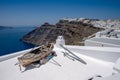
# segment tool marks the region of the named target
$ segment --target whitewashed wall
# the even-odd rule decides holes
[[[114,46],[114,48],[110,47],[98,47],[84,46],[73,47],[71,46],[67,46],[68,49],[73,52],[77,52],[77,53],[81,54],[94,58],[101,60],[110,62],[114,62],[114,64],[119,57],[120,59],[120,49],[119,48],[115,48]]]
[[[33,48],[21,51],[13,53],[7,54],[9,55],[0,56],[0,62],[3,61],[7,60],[11,58],[13,58],[17,56],[19,56],[28,52],[30,52],[30,51],[35,49],[39,47],[34,47],[36,48]]]
[[[85,46],[93,46],[106,47],[120,47],[120,46],[112,44],[105,43],[101,42],[94,41],[86,40],[85,42]]]

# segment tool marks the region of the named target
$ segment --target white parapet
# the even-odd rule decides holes
[[[118,58],[113,69],[118,72],[120,73],[120,58]]]
[[[0,62],[13,58],[17,56],[19,56],[26,53],[30,52],[30,51],[35,49],[40,47],[33,47],[35,48],[28,49],[21,51],[13,53],[7,54],[9,55],[0,56]]]
[[[60,47],[60,43],[62,45],[65,45],[65,41],[63,37],[64,36],[58,36],[56,40],[56,44],[54,44],[58,47]]]

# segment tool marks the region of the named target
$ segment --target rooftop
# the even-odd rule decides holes
[[[87,64],[88,65],[83,64],[76,60],[74,61],[64,56],[63,55],[62,51],[64,51],[63,49],[56,47],[53,49],[56,51],[57,55],[58,56],[53,58],[56,62],[60,64],[61,65],[56,64],[52,59],[44,65],[43,65],[38,68],[34,68],[30,66],[24,71],[24,68],[22,68],[23,71],[21,72],[18,65],[14,65],[18,62],[17,60],[18,56],[4,61],[0,62],[0,71],[2,74],[0,76],[0,80],[40,80],[38,79],[45,80],[87,80],[92,77],[96,75],[101,75],[103,77],[111,76],[114,71],[113,69],[114,63],[112,62],[105,61],[98,59],[82,54],[79,53],[83,50],[85,50],[88,54],[90,50],[94,52],[96,48],[97,49],[99,49],[95,51],[100,51],[100,49],[94,47],[94,50],[90,49],[90,47],[69,46],[67,48],[71,50],[75,54],[79,57],[83,59]],[[78,52],[74,52],[74,48],[79,48],[79,50]],[[113,53],[114,51],[116,49],[113,49]],[[101,52],[104,53],[106,52]]]

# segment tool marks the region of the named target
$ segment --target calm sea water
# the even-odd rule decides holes
[[[5,28],[7,29],[4,29],[0,30],[0,56],[3,55],[9,54],[15,52],[30,48],[35,47],[33,45],[25,43],[19,40],[23,37],[23,36],[32,30],[36,28],[33,27],[14,27],[10,29]]]

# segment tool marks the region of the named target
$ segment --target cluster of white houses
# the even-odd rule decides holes
[[[120,47],[120,30],[108,29],[107,30],[101,31],[96,33],[95,36],[95,37],[88,39],[85,41],[85,46],[95,46],[108,47]]]
[[[105,28],[106,29],[107,28],[120,29],[120,20],[109,20],[111,19],[105,20],[94,19],[84,18],[64,18],[60,20],[71,22],[72,21],[76,22],[80,22],[93,25],[94,27]]]

